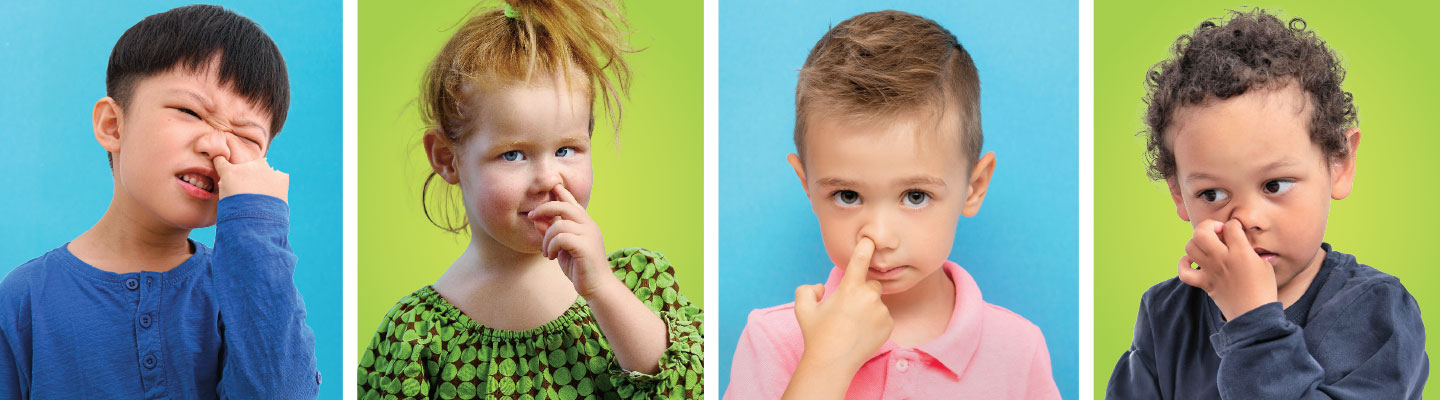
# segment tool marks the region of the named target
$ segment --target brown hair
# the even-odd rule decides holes
[[[428,130],[440,133],[454,145],[465,141],[466,129],[474,120],[464,101],[465,95],[474,85],[501,86],[515,82],[529,82],[532,77],[562,75],[568,84],[582,83],[592,104],[598,94],[610,119],[613,131],[617,133],[622,113],[618,98],[629,93],[630,71],[621,55],[631,51],[624,38],[625,21],[620,6],[612,0],[504,0],[507,6],[485,8],[464,23],[431,62],[424,76],[420,101],[421,116]],[[436,226],[454,233],[465,231],[469,225],[463,214],[455,215],[453,207],[441,206],[438,222],[428,206],[427,194],[430,184],[438,175],[432,171],[422,187],[422,202],[427,218]],[[590,130],[593,135],[594,119],[593,113],[590,117]],[[441,201],[454,199],[448,191]]]
[[[1247,12],[1229,11],[1229,21],[1205,20],[1191,34],[1179,36],[1173,46],[1170,58],[1155,65],[1148,72],[1146,81],[1148,110],[1144,118],[1148,128],[1140,134],[1147,136],[1148,176],[1154,180],[1168,179],[1176,175],[1175,154],[1165,141],[1165,131],[1173,122],[1177,110],[1183,107],[1201,105],[1213,99],[1222,100],[1241,95],[1252,89],[1274,89],[1298,83],[1314,108],[1309,128],[1311,141],[1320,145],[1329,159],[1341,159],[1349,156],[1343,131],[1357,123],[1359,117],[1351,94],[1340,89],[1346,72],[1338,57],[1299,17],[1284,23],[1274,15],[1259,8]]]
[[[803,157],[807,120],[821,114],[838,115],[848,119],[864,120],[897,116],[921,107],[935,106],[943,111],[948,101],[957,101],[961,112],[962,153],[971,161],[977,160],[983,143],[980,113],[980,90],[977,70],[969,54],[950,32],[932,20],[902,11],[888,10],[857,15],[833,27],[815,44],[800,71],[796,92],[796,119],[794,137],[797,152]]]

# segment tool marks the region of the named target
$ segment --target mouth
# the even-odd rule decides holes
[[[1272,265],[1273,265],[1278,258],[1280,256],[1276,253],[1271,252],[1266,249],[1257,247],[1255,250],[1256,254],[1263,260]]]
[[[872,265],[869,270],[870,277],[876,279],[882,279],[894,278],[911,266],[907,265],[893,266],[880,266]]]
[[[215,197],[218,190],[218,178],[212,170],[204,168],[189,168],[175,175],[178,184],[189,194],[193,197],[203,200],[209,200]]]

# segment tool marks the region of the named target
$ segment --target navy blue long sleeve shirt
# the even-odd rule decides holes
[[[316,398],[319,385],[313,332],[304,322],[305,308],[292,278],[297,259],[288,245],[288,205],[276,197],[241,193],[218,201],[215,249],[193,241],[194,254],[182,264],[166,272],[111,273],[86,264],[62,246],[16,268],[0,284],[0,399],[86,399],[238,398],[249,399]]]
[[[1286,310],[1277,302],[1264,305],[1227,322],[1211,298],[1203,291],[1173,278],[1151,287],[1142,297],[1131,348],[1121,357],[1112,374],[1105,397],[1117,399],[1420,399],[1428,371],[1424,329],[1418,305],[1397,278],[1357,262],[1354,256],[1333,251],[1327,243],[1322,245],[1326,253],[1321,270],[1302,298]]]

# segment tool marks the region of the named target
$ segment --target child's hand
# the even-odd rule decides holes
[[[880,282],[865,280],[875,245],[871,239],[861,237],[836,291],[822,301],[824,285],[808,285],[797,288],[794,310],[804,338],[805,347],[802,362],[807,358],[832,368],[847,368],[852,376],[890,336],[893,326],[893,321],[886,306],[881,300]]]
[[[288,174],[275,170],[269,166],[266,159],[262,158],[239,164],[231,164],[225,156],[217,156],[213,160],[219,178],[218,185],[218,194],[220,199],[236,194],[250,193],[268,195],[278,198],[288,203]]]
[[[541,204],[529,213],[529,217],[544,236],[541,245],[542,254],[547,258],[558,261],[567,277],[571,280],[580,296],[589,299],[601,289],[607,278],[613,281],[614,276],[607,258],[600,229],[588,215],[583,207],[561,183],[552,190],[557,200]]]
[[[1223,224],[1217,221],[1206,220],[1197,225],[1192,238],[1185,247],[1186,255],[1179,259],[1178,277],[1182,282],[1206,291],[1216,303],[1228,321],[1262,305],[1277,301],[1277,286],[1273,267],[1256,253],[1245,234],[1243,225],[1237,220],[1231,220]],[[1200,269],[1191,268],[1192,263],[1198,264]]]

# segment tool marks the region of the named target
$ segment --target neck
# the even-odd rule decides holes
[[[527,253],[515,251],[482,232],[474,233],[467,249],[435,283],[434,288],[447,300],[476,322],[489,327],[504,330],[526,330],[535,328],[561,315],[578,297],[573,285],[555,262],[535,253]]]
[[[119,273],[130,273],[144,271],[164,272],[174,268],[189,258],[193,251],[187,238],[191,230],[169,226],[150,213],[127,206],[121,197],[121,188],[116,187],[117,195],[105,213],[97,223],[74,240],[68,247],[70,251],[83,261],[99,269]]]
[[[1310,262],[1302,269],[1296,272],[1294,276],[1285,283],[1277,287],[1277,300],[1281,302],[1284,308],[1288,308],[1302,297],[1316,277],[1326,257],[1326,253],[1324,249],[1317,249],[1315,254]]]

